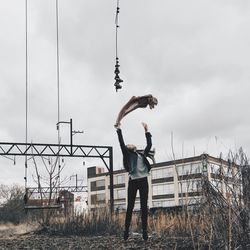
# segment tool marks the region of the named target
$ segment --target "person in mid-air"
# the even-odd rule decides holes
[[[148,196],[148,182],[147,177],[149,174],[151,167],[146,157],[148,156],[152,145],[151,135],[148,131],[148,126],[146,123],[142,123],[145,133],[147,144],[143,153],[139,153],[135,145],[129,144],[125,145],[120,125],[114,126],[116,127],[119,141],[123,156],[123,163],[124,167],[129,174],[128,193],[128,203],[125,222],[124,240],[127,240],[129,236],[129,229],[136,197],[137,190],[139,190],[140,197],[141,211],[141,215],[143,235],[143,239],[146,240],[148,239],[147,226],[148,210],[147,206]]]
[[[115,124],[115,127],[119,126],[122,119],[129,113],[138,108],[146,108],[149,104],[150,109],[151,109],[155,108],[153,107],[158,104],[158,100],[150,94],[149,95],[141,96],[137,96],[139,97],[134,96],[126,103],[119,113]]]

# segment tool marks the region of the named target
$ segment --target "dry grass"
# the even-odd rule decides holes
[[[153,247],[156,240],[161,245],[171,244],[171,249],[186,249],[179,246],[187,246],[191,249],[250,249],[249,232],[244,227],[244,218],[241,205],[232,207],[227,199],[223,201],[219,198],[215,197],[211,194],[197,207],[191,207],[184,206],[182,211],[175,212],[157,211],[153,213],[149,213],[148,222],[148,229],[150,237],[150,243]],[[56,237],[97,236],[113,237],[110,241],[121,239],[124,227],[125,216],[125,212],[115,213],[111,216],[108,208],[104,208],[86,213],[76,214],[66,217],[51,211],[49,213],[37,214],[34,216],[30,216],[30,220],[39,222],[41,228],[36,232],[48,235],[56,235]],[[140,212],[135,212],[132,217],[131,230],[133,232],[141,233],[141,219]],[[131,243],[135,244],[137,235]]]
[[[110,216],[109,210],[105,208],[106,209],[98,209],[94,211],[90,211],[87,213],[79,213],[72,216],[68,216],[64,217],[60,216],[56,216],[50,217],[49,221],[47,221],[46,225],[42,224],[43,228],[42,230],[49,230],[49,232],[54,234],[77,235],[100,235],[107,234],[112,235],[117,233],[121,231],[122,220],[121,216]]]
[[[204,182],[205,187],[203,187],[204,191],[202,203],[195,207],[183,206],[182,211],[173,212],[159,211],[149,214],[148,221],[148,228],[149,234],[159,238],[185,242],[194,249],[250,249],[250,245],[249,238],[250,238],[249,225],[247,227],[245,222],[249,221],[249,215],[244,215],[244,210],[241,202],[233,205],[231,196],[225,199],[217,193],[212,190],[209,183]],[[121,236],[124,228],[125,212],[115,213],[110,217],[110,211],[107,209],[97,209],[84,214],[76,214],[68,218],[56,217],[55,216],[50,219],[47,229],[52,233],[56,234],[71,235],[87,235],[91,236],[98,235],[112,235]],[[133,214],[131,225],[131,231],[141,233],[141,220],[140,211]]]
[[[219,192],[204,178],[202,189],[203,190],[202,199],[196,207],[183,206],[183,210],[174,212],[158,211],[149,214],[148,221],[148,229],[152,246],[154,246],[154,241],[166,246],[165,242],[171,242],[171,248],[157,248],[160,249],[224,249],[230,250],[234,249],[241,250],[245,250],[250,249],[250,168],[248,164],[243,178],[243,196],[239,196],[235,190],[242,187],[236,179],[230,178],[234,181],[233,187],[228,196],[224,196]],[[54,211],[43,212],[31,215],[29,219],[33,221],[38,221],[41,227],[40,232],[45,232],[50,234],[59,235],[66,237],[73,236],[97,236],[104,235],[111,241],[121,239],[122,233],[124,228],[125,212],[115,213],[111,216],[108,208],[94,210],[87,213],[77,214],[70,216],[65,216],[59,215]],[[141,233],[141,220],[139,211],[133,214],[131,225],[131,231]],[[223,178],[223,175],[218,177]]]

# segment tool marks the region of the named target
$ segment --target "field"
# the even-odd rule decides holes
[[[221,193],[215,191],[209,182],[204,181],[203,188],[203,200],[195,205],[185,205],[171,210],[167,210],[163,208],[149,211],[148,222],[148,228],[149,238],[147,242],[142,241],[141,228],[141,218],[140,211],[135,211],[132,218],[131,227],[131,234],[128,241],[123,240],[123,235],[125,216],[125,211],[122,210],[111,213],[108,207],[104,208],[100,208],[80,213],[68,213],[52,210],[30,211],[25,213],[20,199],[14,200],[2,208],[0,215],[0,249],[110,249],[164,249],[187,250],[191,249],[198,250],[250,250],[250,210],[249,195],[244,193],[243,200],[241,196],[237,196],[235,192],[233,192],[225,198]],[[13,224],[7,223],[11,220]]]
[[[249,232],[243,230],[236,216],[231,210],[219,210],[209,211],[209,215],[203,210],[198,212],[193,210],[187,210],[174,213],[168,213],[162,212],[149,215],[148,225],[149,237],[148,242],[143,242],[141,233],[140,212],[133,215],[129,240],[123,241],[123,233],[124,213],[115,214],[111,217],[109,211],[105,210],[104,211],[85,214],[80,214],[68,217],[54,216],[43,214],[43,219],[37,219],[30,217],[26,222],[16,225],[5,223],[0,224],[0,249],[104,249],[162,249],[166,250],[170,249],[183,250],[193,249],[202,250],[208,249],[211,250],[216,249],[234,250],[232,249],[245,250],[250,249]]]

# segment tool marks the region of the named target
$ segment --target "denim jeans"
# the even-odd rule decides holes
[[[130,226],[132,215],[133,210],[135,202],[137,190],[139,190],[140,199],[141,211],[142,228],[143,230],[147,230],[147,224],[148,210],[147,206],[148,196],[148,184],[147,177],[144,177],[146,178],[142,178],[133,180],[130,179],[128,185],[128,203],[126,215],[125,224],[125,230],[128,231]]]

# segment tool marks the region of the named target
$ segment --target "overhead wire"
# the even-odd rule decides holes
[[[57,128],[58,134],[58,153],[59,155],[60,147],[60,140],[61,142],[60,133],[60,124],[59,126],[60,118],[60,66],[59,43],[59,15],[58,0],[56,0],[56,55],[57,73],[57,120],[58,124]],[[60,157],[58,154],[58,186],[60,186],[60,167],[61,169],[60,162]]]
[[[28,0],[25,0],[25,134],[26,152],[27,150],[28,132]],[[28,170],[27,159],[27,155],[25,155],[25,178],[24,176],[25,182],[25,191],[27,187],[27,174]]]
[[[119,16],[118,16],[120,11],[119,2],[119,0],[117,0],[116,16],[115,18],[116,32],[115,40],[116,46],[115,45],[116,58],[118,58],[118,36],[119,20]]]
[[[60,121],[60,77],[59,73],[60,73],[59,54],[59,21],[58,4],[58,0],[56,0],[56,57],[57,57],[56,61],[57,65],[57,117],[59,123]],[[60,129],[58,126],[58,141],[59,139],[60,133]]]
[[[27,152],[28,132],[28,0],[25,0],[25,138],[26,150]],[[59,23],[58,4],[58,0],[56,0],[56,58],[57,86],[57,119],[59,124],[60,118],[60,74],[59,53]],[[25,184],[25,189],[27,192],[28,174],[28,163],[27,165],[28,159],[26,154],[25,157],[25,174],[24,172],[25,178],[24,176]],[[59,186],[60,184],[60,159],[58,155],[58,170]],[[58,125],[58,143],[60,149],[60,128]]]

